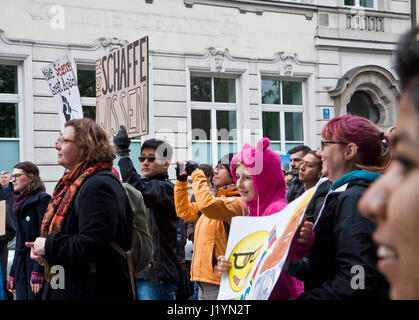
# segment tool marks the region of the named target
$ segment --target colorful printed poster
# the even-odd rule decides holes
[[[53,63],[44,66],[41,70],[53,95],[57,107],[62,131],[66,122],[70,120],[83,118],[83,114],[80,95],[75,75],[73,71],[71,63],[68,57],[64,56]]]
[[[294,235],[303,218],[305,210],[316,190],[317,185],[290,203],[281,211],[273,215],[261,217],[234,217],[232,221],[225,255],[232,264],[232,268],[222,276],[218,300],[267,300],[271,293],[279,277],[287,256]]]

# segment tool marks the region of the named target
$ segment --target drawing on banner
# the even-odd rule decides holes
[[[228,277],[232,290],[236,292],[241,290],[243,288],[261,250],[263,245],[265,242],[268,235],[267,231],[261,231],[252,234],[243,239],[237,244],[229,258],[229,260],[232,264],[232,268],[230,268]]]
[[[130,138],[147,135],[149,130],[148,107],[148,83],[149,79],[148,70],[148,48],[149,42],[146,36],[110,53],[96,61],[96,121],[107,133],[109,137],[115,136],[119,129],[120,125],[124,125]]]
[[[278,213],[269,216],[255,217],[233,217],[226,252],[228,259],[233,264],[227,275],[222,276],[218,299],[249,300],[264,300],[268,299],[279,278],[295,233],[303,219],[305,210],[316,190],[317,186],[306,192]]]
[[[73,119],[83,118],[83,114],[79,90],[73,69],[69,57],[65,56],[52,63],[45,66],[41,69],[51,91],[58,110],[58,114],[60,119],[61,129],[63,130],[66,122]]]

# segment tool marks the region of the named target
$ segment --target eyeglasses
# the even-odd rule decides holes
[[[59,137],[56,141],[56,144],[61,145],[65,144],[63,143],[67,143],[71,142],[76,143],[76,141],[72,139],[60,138]]]
[[[321,150],[325,150],[324,149],[325,144],[342,144],[346,145],[348,143],[336,141],[327,141],[321,140]]]
[[[16,179],[23,175],[27,175],[23,173],[17,173],[19,174],[14,174],[10,176],[12,178],[10,179],[15,179],[16,177]]]
[[[153,156],[147,157],[145,157],[141,156],[140,158],[139,156],[139,160],[142,164],[143,161],[144,163],[147,158],[148,162],[152,163],[153,162],[156,160],[156,157],[151,157]]]
[[[233,264],[235,269],[242,269],[247,265],[253,262],[257,257],[262,247],[262,245],[255,250],[251,252],[239,253],[234,253],[233,255],[234,259]]]

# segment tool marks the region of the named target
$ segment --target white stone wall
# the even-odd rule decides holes
[[[305,143],[314,149],[320,147],[320,132],[326,122],[322,117],[324,108],[329,109],[333,118],[335,101],[330,94],[345,73],[355,67],[368,64],[378,65],[394,74],[392,62],[395,46],[400,35],[410,27],[410,0],[379,0],[376,10],[359,11],[343,8],[343,0],[301,1],[295,4],[276,2],[214,0],[210,6],[207,0],[154,0],[152,4],[139,0],[102,1],[20,0],[3,0],[0,15],[0,37],[0,59],[16,59],[21,62],[22,94],[20,115],[21,139],[21,160],[36,161],[50,193],[64,170],[57,165],[54,145],[59,129],[59,121],[55,104],[39,68],[64,55],[70,56],[75,67],[78,63],[94,65],[95,60],[105,54],[105,49],[99,45],[98,39],[115,37],[132,42],[147,34],[150,38],[150,136],[168,140],[175,148],[174,161],[191,158],[189,78],[191,72],[201,72],[215,76],[220,72],[238,77],[238,129],[249,129],[251,135],[239,137],[239,148],[246,142],[255,143],[261,131],[261,77],[269,75],[303,80],[304,120]],[[51,23],[57,16],[50,10],[57,5],[64,9],[64,29],[51,28]],[[367,16],[368,23],[383,18],[383,29],[369,29],[354,20],[358,16]],[[222,69],[217,69],[210,47],[224,52]],[[169,170],[170,177],[175,178],[174,165]],[[292,58],[288,67],[284,55]]]

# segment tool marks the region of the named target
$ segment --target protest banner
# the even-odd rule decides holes
[[[148,83],[149,79],[148,68],[148,37],[146,36],[106,55],[96,61],[96,121],[107,133],[111,137],[115,136],[119,129],[120,125],[124,125],[130,138],[138,136],[147,135],[149,127],[148,110]]]
[[[1,201],[0,202],[0,236],[2,236],[6,234],[6,202],[7,201],[3,200]]]
[[[267,300],[271,293],[279,277],[287,256],[294,235],[303,218],[305,210],[315,192],[317,186],[315,186],[287,205],[283,210],[270,216],[254,217],[233,217],[229,234],[225,257],[232,263],[231,269],[222,276],[218,298],[220,300]]]
[[[70,120],[83,118],[83,114],[79,90],[73,69],[69,57],[65,56],[56,61],[41,68],[43,74],[53,95],[57,108],[60,121],[62,131],[66,122]]]

